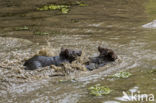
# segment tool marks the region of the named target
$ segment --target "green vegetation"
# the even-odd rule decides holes
[[[88,89],[91,95],[98,96],[106,95],[111,93],[112,90],[110,88],[103,86],[99,85],[101,84],[97,84],[95,85],[88,88]]]
[[[76,5],[83,6],[81,7],[87,6],[88,6],[88,5],[81,1],[76,1]]]
[[[70,10],[66,8],[62,8],[61,11],[63,14],[67,14],[69,11]]]
[[[128,72],[119,72],[115,74],[110,77],[117,78],[127,78],[131,76],[132,74]]]
[[[40,32],[38,31],[33,34],[38,35],[49,35],[49,33],[47,32]]]
[[[37,8],[37,10],[44,11],[48,11],[49,10],[53,11],[57,10],[61,11],[61,13],[65,14],[69,13],[70,10],[72,6],[82,6],[80,7],[88,6],[88,5],[82,2],[78,1],[74,2],[76,3],[66,4],[56,4],[44,5],[43,7]]]
[[[23,30],[28,30],[30,29],[26,26],[22,27],[17,27],[14,29],[18,31]]]
[[[36,9],[42,11],[53,10],[59,10],[64,14],[68,13],[69,11],[70,6],[66,5],[58,5],[53,4],[49,5],[46,5],[40,8],[38,8]]]

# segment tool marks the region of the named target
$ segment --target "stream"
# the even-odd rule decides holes
[[[0,0],[0,68],[0,103],[126,103],[156,103],[156,100],[149,101],[149,98],[142,100],[128,100],[123,97],[123,92],[130,93],[133,91],[136,95],[149,94],[156,96],[156,29],[144,28],[141,26],[156,19],[156,6],[155,8],[156,1],[152,0],[88,0],[78,1],[83,3],[86,5],[75,5],[75,0],[31,0]],[[53,76],[58,75],[53,68],[49,67],[41,68],[33,71],[25,70],[23,66],[24,61],[36,54],[43,48],[47,48],[51,55],[58,55],[61,47],[82,50],[83,54],[81,61],[85,61],[84,58],[98,55],[97,47],[100,45],[107,48],[111,48],[118,56],[118,60],[113,63],[110,63],[98,69],[91,71],[82,70],[80,64],[75,66],[79,66],[80,70],[76,70],[68,75],[62,76]],[[89,94],[88,88],[96,84],[100,84],[109,87],[112,91],[110,94],[102,96],[93,96]],[[69,9],[68,13],[63,14],[60,10],[53,10],[43,11],[36,9],[48,4],[66,4],[71,6]],[[121,71],[129,72],[133,75],[128,78],[109,78],[109,76]],[[71,68],[70,66],[66,68]]]

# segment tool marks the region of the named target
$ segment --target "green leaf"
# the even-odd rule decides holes
[[[128,72],[119,72],[115,74],[110,77],[117,78],[127,78],[131,76],[132,74]]]
[[[98,96],[106,95],[111,93],[112,90],[110,88],[103,86],[99,85],[101,84],[97,84],[95,85],[88,88],[88,89],[91,95]]]
[[[84,7],[85,6],[89,6],[86,4],[80,4],[78,5]]]
[[[84,3],[81,1],[82,2],[78,1],[77,0],[76,4],[83,7],[85,6],[89,6],[88,5]]]
[[[66,5],[60,5],[52,4],[50,5],[46,5],[40,8],[38,8],[36,9],[41,11],[54,10],[59,10],[63,13],[65,14],[69,12],[69,10],[70,6]]]
[[[67,14],[69,11],[69,9],[67,8],[62,8],[61,10],[63,14]]]

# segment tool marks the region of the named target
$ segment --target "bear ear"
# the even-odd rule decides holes
[[[101,52],[102,51],[102,47],[100,46],[98,46],[98,51]]]
[[[62,57],[65,57],[66,53],[66,48],[65,50],[62,46],[61,51],[59,55]]]
[[[61,52],[65,50],[62,46],[61,48]]]
[[[66,56],[69,56],[69,50],[67,49],[64,50]]]
[[[78,55],[79,56],[83,55],[82,54],[82,51],[80,51]]]

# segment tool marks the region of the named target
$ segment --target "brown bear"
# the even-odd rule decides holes
[[[35,56],[27,60],[26,61],[24,64],[26,70],[34,70],[39,68],[40,67],[44,67],[52,65],[59,66],[60,66],[64,63],[67,62],[71,63],[72,61],[77,60],[75,59],[79,56],[81,56],[82,52],[82,51],[77,50],[67,49],[61,48],[61,52],[60,52],[59,56],[51,56],[53,57],[46,56]]]
[[[104,48],[99,46],[98,48],[99,54],[100,52],[99,56],[95,57],[90,57],[88,62],[84,63],[86,64],[86,68],[89,70],[97,69],[98,68],[103,66],[109,62],[115,61],[117,58],[117,56],[112,49]]]

